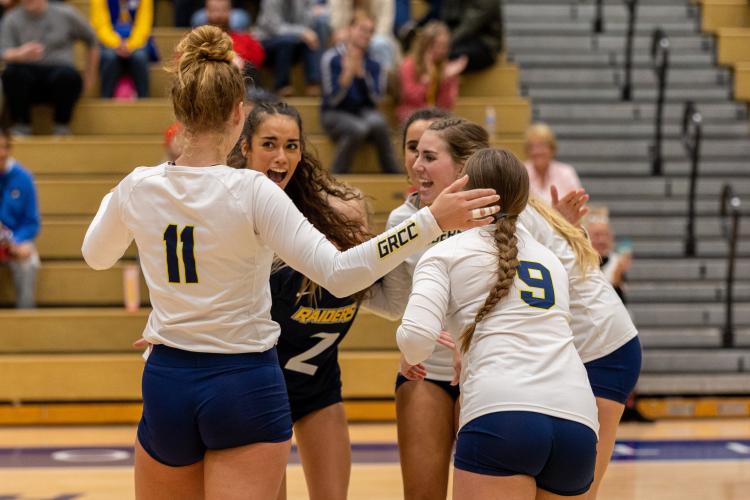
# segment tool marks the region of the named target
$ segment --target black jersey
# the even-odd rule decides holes
[[[305,276],[287,266],[271,274],[270,282],[272,297],[271,317],[282,327],[277,346],[278,356],[285,378],[294,420],[313,410],[341,400],[341,385],[338,361],[338,346],[351,327],[359,308],[359,302],[351,297],[337,298],[324,289],[319,288],[315,297],[309,295],[297,296]]]

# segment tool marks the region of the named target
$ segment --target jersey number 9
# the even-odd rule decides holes
[[[521,261],[517,269],[519,278],[527,285],[534,290],[522,290],[520,294],[522,300],[532,307],[544,309],[549,309],[555,305],[555,294],[553,282],[549,270],[539,263],[527,261]]]

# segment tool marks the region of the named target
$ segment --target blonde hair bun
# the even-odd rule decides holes
[[[181,40],[175,49],[176,55],[174,62],[168,69],[174,76],[171,93],[174,112],[177,120],[183,124],[188,133],[223,130],[236,105],[243,100],[245,89],[244,79],[238,67],[232,63],[235,57],[231,38],[219,28],[206,25],[194,29]]]
[[[180,54],[181,66],[195,62],[220,62],[231,63],[235,56],[233,49],[233,43],[231,39],[225,32],[214,26],[204,25],[193,30],[182,39],[177,48],[177,52]]]

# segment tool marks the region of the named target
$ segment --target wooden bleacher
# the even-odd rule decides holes
[[[750,2],[746,0],[700,0],[703,15],[701,28],[705,32],[715,34],[717,42],[717,55],[719,64],[732,67],[734,71],[734,87],[735,99],[750,102]]]
[[[140,336],[148,314],[148,291],[141,282],[142,309],[133,314],[123,310],[123,267],[137,255],[131,246],[121,263],[106,271],[93,271],[86,266],[79,253],[83,235],[104,194],[136,166],[157,164],[163,160],[162,132],[173,120],[168,94],[168,76],[159,63],[151,68],[152,98],[128,103],[98,100],[94,91],[78,104],[71,127],[75,135],[63,138],[41,135],[15,140],[12,154],[33,172],[38,184],[43,224],[37,244],[44,263],[39,275],[37,296],[40,309],[29,311],[11,310],[14,297],[7,268],[0,268],[0,362],[0,423],[132,422],[139,417],[140,377],[143,361],[139,353],[132,350],[131,343]],[[348,416],[363,419],[393,418],[393,386],[399,360],[393,333],[398,324],[362,311],[341,347],[340,359]],[[529,102],[518,95],[518,67],[503,60],[490,70],[463,78],[456,114],[483,124],[487,106],[494,106],[497,121],[494,142],[522,155],[522,135],[531,118]],[[370,195],[375,213],[375,227],[380,231],[390,210],[401,204],[406,187],[404,176],[380,175],[373,148],[366,148],[358,155],[353,174],[341,177]],[[295,97],[289,101],[300,110],[308,137],[324,165],[330,164],[335,146],[321,131],[318,99]],[[155,38],[165,60],[185,31],[169,27],[172,14],[170,1],[157,1]],[[51,130],[51,110],[41,107],[34,110],[35,133],[44,134]],[[394,143],[400,152],[393,102],[385,101],[382,109],[394,124]],[[88,0],[72,0],[73,4],[87,14]],[[296,67],[292,80],[301,88],[301,70]]]

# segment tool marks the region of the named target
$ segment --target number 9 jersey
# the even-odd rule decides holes
[[[338,362],[338,346],[351,327],[359,308],[359,300],[353,297],[337,298],[320,286],[313,292],[300,292],[305,276],[289,267],[283,267],[271,274],[270,281],[272,300],[271,316],[281,327],[277,351],[287,386],[293,422],[313,412],[342,401],[340,369]]]
[[[570,326],[568,276],[563,266],[554,254],[535,240],[519,222],[516,229],[519,266],[509,293],[478,323],[469,349],[462,355],[460,428],[477,417],[500,411],[529,411],[578,422],[598,432],[597,409],[585,368],[576,351]],[[430,355],[441,330],[449,331],[456,340],[471,323],[497,281],[498,257],[491,228],[477,228],[462,233],[428,249],[415,269],[413,289],[397,337],[399,347],[409,364],[420,363]]]

